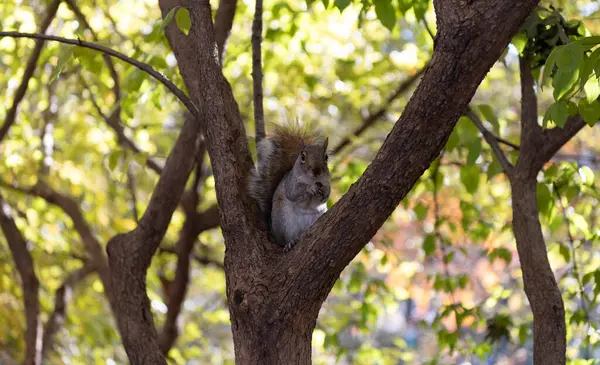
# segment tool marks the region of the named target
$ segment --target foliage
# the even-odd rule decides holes
[[[513,363],[532,357],[532,318],[522,286],[521,273],[511,227],[511,190],[500,164],[474,124],[462,116],[440,156],[365,249],[343,273],[323,307],[313,339],[315,363],[388,364],[479,364],[507,359]],[[0,146],[1,182],[23,188],[32,187],[39,180],[76,199],[95,236],[104,244],[115,234],[136,228],[136,211],[143,212],[158,178],[146,164],[150,157],[162,165],[182,124],[182,110],[176,99],[147,74],[127,64],[115,61],[116,81],[101,55],[90,50],[47,42],[14,124]],[[336,201],[364,171],[409,98],[409,91],[388,105],[386,101],[400,83],[423,68],[432,53],[435,12],[431,2],[422,0],[265,1],[263,49],[266,121],[295,116],[320,123],[334,147],[381,106],[387,107],[383,117],[336,156],[331,164],[335,187],[330,204]],[[528,21],[480,87],[470,106],[490,130],[513,144],[519,144],[519,54],[531,58],[537,70],[541,116],[544,128],[563,127],[568,117],[580,113],[591,127],[600,117],[600,41],[597,3],[585,0],[562,2],[563,9],[542,7]],[[569,358],[573,365],[600,357],[597,310],[600,290],[598,191],[599,183],[598,128],[586,128],[557,154],[539,175],[537,189],[538,209],[553,268],[562,291],[567,311]],[[63,3],[48,33],[102,43],[147,63],[185,90],[164,32],[166,25],[174,21],[186,35],[193,26],[187,8],[176,8],[162,21],[155,2],[105,1],[77,1],[93,32]],[[17,211],[16,224],[28,242],[40,283],[41,319],[46,322],[54,308],[55,293],[69,273],[80,267],[87,254],[71,219],[62,210],[43,199],[1,186],[2,197]],[[181,334],[168,356],[171,363],[233,364],[233,352],[222,268],[194,259],[189,289],[179,321]],[[127,363],[98,275],[93,274],[79,284],[68,307],[67,320],[48,359],[51,364]],[[25,324],[20,283],[4,235],[0,245],[0,353],[22,361]],[[239,2],[223,68],[251,132],[251,51],[248,43],[254,4]],[[177,240],[185,218],[178,210],[147,274],[148,293],[159,330],[166,319],[168,283],[174,277],[177,255],[169,251]],[[0,49],[1,120],[5,118],[34,42],[2,37]],[[47,3],[6,1],[0,4],[1,28],[34,33]],[[201,232],[193,252],[195,256],[222,263],[224,241],[218,229]],[[104,119],[119,108],[124,135],[140,149],[135,153]],[[214,180],[209,175],[203,185],[199,211],[215,204]],[[519,151],[507,146],[508,159],[515,163]],[[115,82],[121,87],[121,99],[115,100]]]

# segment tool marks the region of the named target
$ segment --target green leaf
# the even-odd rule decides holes
[[[66,47],[60,55],[58,59],[56,67],[53,70],[50,76],[49,81],[50,82],[54,81],[57,77],[58,78],[61,73],[69,61],[73,60],[72,59],[73,54],[74,46],[66,46]]]
[[[479,167],[475,165],[467,166],[460,169],[460,179],[466,189],[469,193],[473,194],[477,191],[480,180],[480,172]]]
[[[394,8],[391,3],[391,0],[373,0],[373,4],[375,5],[375,12],[377,17],[384,26],[391,32],[396,24],[396,13]]]
[[[428,257],[432,255],[436,248],[435,237],[433,234],[429,234],[424,238],[423,245],[423,249],[425,253],[426,257]]]
[[[489,255],[489,258],[492,263],[497,259],[501,259],[505,261],[509,265],[512,259],[512,255],[510,251],[508,249],[504,248],[496,248],[491,251]]]
[[[464,274],[463,274],[459,276],[458,281],[458,285],[459,287],[464,289],[468,283],[468,276]]]
[[[536,190],[536,196],[538,211],[542,214],[547,216],[550,212],[553,205],[553,202],[551,192],[547,184],[542,183],[538,183]]]
[[[595,68],[600,62],[600,47],[595,50],[592,53],[583,64],[581,67],[580,76],[580,87],[583,87],[587,81],[590,77]],[[599,72],[596,72],[596,76],[598,76]]]
[[[429,210],[429,206],[420,202],[413,208],[418,220],[422,221],[426,216]]]
[[[504,170],[503,169],[496,155],[492,153],[492,162],[488,165],[487,172],[487,179],[490,180],[495,176],[502,172]]]
[[[584,86],[584,90],[586,94],[586,98],[589,103],[593,102],[593,101],[597,100],[600,95],[600,80],[596,77],[590,77]]]
[[[594,172],[587,166],[582,166],[578,171],[583,181],[583,184],[590,186],[593,186],[595,178],[594,176]]]
[[[340,13],[350,5],[350,0],[336,0],[333,2],[333,6],[334,6],[339,9],[340,9]]]
[[[571,254],[568,246],[563,243],[559,243],[559,252],[567,264],[571,259]]]
[[[159,28],[159,32],[163,32],[167,26],[171,23],[177,11],[180,7],[181,6],[176,6],[170,10],[165,17],[159,24],[160,24]]]
[[[398,7],[401,13],[404,14],[410,9],[413,7],[413,1],[411,0],[398,0]]]
[[[579,112],[583,118],[586,123],[593,127],[600,118],[600,104],[597,100],[590,103],[585,99],[581,99],[578,104]]]
[[[552,83],[554,88],[553,95],[556,100],[560,100],[565,96],[576,86],[579,76],[579,68],[559,68],[553,78]]]
[[[416,19],[419,20],[423,20],[429,4],[429,1],[425,0],[415,0],[417,1],[413,1],[413,10],[415,14]]]
[[[490,105],[486,104],[479,104],[478,108],[482,115],[483,115],[484,119],[491,123],[493,127],[493,130],[497,133],[499,133],[499,122],[495,114],[493,109]]]
[[[454,255],[455,257],[455,252],[453,251],[446,255],[445,255],[443,260],[445,264],[447,264],[453,261]]]
[[[471,165],[474,164],[477,159],[480,155],[482,147],[481,139],[476,139],[468,146],[469,150],[467,160],[467,165]]]
[[[561,128],[564,126],[569,115],[569,111],[568,107],[566,103],[562,101],[558,101],[550,105],[545,114],[543,120],[543,127],[546,128],[547,126],[547,122],[551,121]]]
[[[181,7],[177,10],[176,17],[176,23],[178,27],[186,36],[188,35],[192,25],[189,11],[187,8]]]
[[[512,40],[511,42],[518,52],[518,53],[522,55],[524,49],[528,41],[527,36],[524,32],[519,32]]]
[[[588,234],[589,232],[589,226],[587,222],[584,217],[577,213],[570,213],[568,217],[571,222],[579,231],[585,233],[583,234]]]
[[[90,71],[94,73],[98,73],[102,67],[103,67],[104,63],[99,52],[89,49],[81,47],[75,47],[73,54],[74,56],[83,67]]]
[[[545,85],[551,74],[554,69],[554,67],[556,63],[557,54],[560,47],[556,47],[558,48],[554,48],[546,60],[546,62],[544,66],[544,70],[542,75],[542,79],[540,83],[541,88],[543,89],[543,85]]]
[[[580,42],[573,42],[566,45],[559,47],[559,51],[556,60],[556,64],[559,69],[576,69],[580,67],[580,64],[583,59],[585,49]]]
[[[519,326],[519,334],[518,332],[519,341],[520,345],[524,345],[528,338],[529,338],[530,326],[529,324],[524,324]]]
[[[146,77],[146,73],[139,69],[135,68],[128,75],[125,79],[123,84],[125,89],[132,91],[136,91],[139,90],[142,84]]]
[[[460,138],[458,134],[456,127],[451,133],[449,137],[445,147],[446,151],[450,152],[454,150],[458,145],[460,142]]]
[[[113,150],[109,155],[108,162],[108,166],[111,171],[114,171],[117,165],[119,160],[122,155],[122,151],[120,150]]]

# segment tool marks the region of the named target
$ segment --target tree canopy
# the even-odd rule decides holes
[[[0,3],[0,100],[0,309],[0,363],[109,364],[136,363],[131,340],[139,329],[128,324],[138,315],[151,324],[138,340],[151,333],[168,364],[234,364],[245,348],[232,334],[232,316],[242,317],[231,277],[244,277],[236,262],[257,260],[256,267],[285,265],[286,255],[277,251],[238,251],[243,238],[258,248],[255,232],[239,239],[230,227],[248,225],[247,205],[233,206],[223,180],[240,187],[244,177],[219,160],[238,166],[250,166],[241,146],[255,150],[256,75],[261,73],[265,125],[293,118],[316,123],[330,139],[332,182],[331,208],[346,195],[345,208],[360,191],[394,192],[380,209],[394,208],[380,228],[369,206],[354,207],[352,219],[340,220],[345,232],[325,225],[341,217],[330,213],[295,253],[310,252],[305,265],[288,274],[311,278],[321,272],[335,279],[331,292],[308,280],[306,290],[314,288],[316,299],[298,289],[296,302],[318,303],[316,324],[310,342],[313,364],[525,364],[545,352],[559,363],[594,364],[600,356],[598,305],[600,286],[599,146],[600,90],[600,8],[595,0],[541,2],[518,22],[519,5],[505,27],[472,41],[461,26],[455,2],[413,0],[333,1],[262,1],[262,60],[253,71],[253,25],[256,2],[229,0],[212,1],[213,31],[204,33],[205,14],[186,1],[47,0],[26,2],[9,0]],[[376,233],[366,245],[340,239],[357,221],[372,222],[369,229]],[[424,172],[389,170],[389,175],[368,175],[398,151],[397,161],[423,167]],[[129,284],[146,292],[150,311],[129,312],[138,301]],[[502,53],[490,69],[484,61],[465,64],[478,53]],[[127,61],[84,46],[83,42],[119,51]],[[206,34],[217,42],[189,61]],[[236,129],[237,112],[247,132],[234,138],[221,132]],[[129,265],[148,262],[147,273],[129,277]],[[69,38],[73,44],[39,38],[23,38],[25,33]],[[133,239],[158,249],[147,255],[128,244]],[[480,16],[497,25],[500,4]],[[460,85],[471,73],[486,77],[478,84]],[[469,105],[456,114],[446,100],[456,100],[456,109],[463,99]],[[330,273],[321,267],[334,253],[338,256]],[[396,179],[412,180],[413,184],[394,191]],[[420,84],[428,75],[447,84]],[[437,129],[436,118],[455,120]],[[319,247],[320,232],[333,244]],[[230,91],[239,109],[226,104]],[[230,89],[216,75],[221,69]],[[430,161],[416,157],[425,150]]]

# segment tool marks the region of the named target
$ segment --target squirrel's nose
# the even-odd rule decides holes
[[[322,188],[323,186],[324,185],[320,182],[316,182],[315,184],[317,188]]]
[[[315,176],[319,176],[321,173],[321,169],[317,167],[318,168],[313,168],[313,175]]]

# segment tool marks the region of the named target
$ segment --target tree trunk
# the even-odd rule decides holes
[[[534,364],[545,365],[564,365],[566,361],[566,335],[565,312],[561,294],[548,260],[546,247],[539,220],[536,196],[536,181],[535,174],[517,174],[511,180],[513,211],[513,228],[523,274],[524,288],[533,312],[534,322]]]
[[[285,319],[272,318],[269,323],[262,323],[269,313],[262,311],[264,315],[254,317],[254,321],[232,321],[233,336],[235,351],[236,365],[255,365],[259,364],[280,365],[308,365],[312,364],[311,356],[312,334],[315,327],[318,313],[318,307],[314,307],[308,310]],[[271,313],[271,317],[277,313]]]

